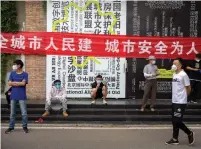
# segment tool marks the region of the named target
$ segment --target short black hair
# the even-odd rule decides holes
[[[102,80],[102,76],[101,75],[97,75],[96,78],[101,78]]]
[[[59,80],[55,80],[53,84],[60,83],[62,82]]]
[[[17,65],[20,65],[20,68],[23,68],[24,64],[21,60],[15,60],[13,63]]]
[[[201,60],[201,54],[199,52],[197,55],[196,53],[196,58],[200,58]]]
[[[178,60],[181,65],[183,66],[183,59],[181,58],[177,58],[174,60]]]
[[[177,58],[174,60],[178,60],[181,65],[181,69],[185,69],[186,68],[186,64],[184,62],[182,58]]]

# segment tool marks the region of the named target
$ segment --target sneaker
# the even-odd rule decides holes
[[[107,104],[106,100],[103,100],[103,104],[107,105]]]
[[[5,132],[5,134],[8,134],[12,132],[13,130],[14,132],[14,128],[8,128]]]
[[[44,117],[45,117],[49,115],[49,112],[47,111],[41,116]]]
[[[168,145],[178,145],[179,143],[179,141],[177,140],[171,139],[171,140],[166,142],[165,144]]]
[[[63,112],[63,115],[64,117],[68,117],[68,113],[67,112]]]
[[[154,108],[150,108],[150,109],[153,113],[155,110]]]
[[[27,127],[24,127],[23,129],[24,133],[29,133],[29,131]]]
[[[143,112],[145,111],[145,108],[141,108],[140,111]]]
[[[44,121],[42,120],[44,119],[40,118],[34,122],[38,123],[42,123]]]
[[[188,137],[189,141],[189,145],[193,145],[195,140],[194,137],[194,132],[192,132]]]
[[[198,103],[195,101],[190,101],[190,103]]]
[[[92,104],[96,104],[96,101],[94,100],[90,103]]]

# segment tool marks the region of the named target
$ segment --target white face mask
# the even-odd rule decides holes
[[[99,85],[102,81],[100,80],[96,80],[96,81]]]
[[[200,60],[199,59],[195,59],[195,61],[199,62]]]
[[[13,65],[12,67],[13,71],[16,71],[17,69],[17,65]]]
[[[176,71],[177,70],[177,66],[173,64],[171,68],[172,70]]]
[[[152,61],[153,66],[156,62],[155,59],[154,61]]]

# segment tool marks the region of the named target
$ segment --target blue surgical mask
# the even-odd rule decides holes
[[[58,89],[62,88],[61,87],[61,85],[59,84],[55,84],[55,87]]]

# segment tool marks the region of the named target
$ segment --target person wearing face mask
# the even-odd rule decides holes
[[[183,130],[188,136],[189,144],[190,145],[192,145],[194,142],[194,133],[188,128],[186,126],[183,122],[183,116],[185,112],[187,105],[187,96],[190,94],[191,90],[190,81],[188,76],[184,70],[182,69],[183,63],[182,59],[180,58],[178,58],[173,61],[172,70],[176,71],[175,72],[173,75],[172,84],[172,119],[173,131],[173,135],[172,139],[169,140],[171,141],[167,141],[166,144],[176,145],[179,144],[178,138],[179,134],[179,129]]]
[[[24,133],[28,133],[29,131],[27,127],[28,123],[28,120],[26,102],[27,98],[26,93],[26,86],[28,83],[28,73],[23,71],[23,69],[24,63],[20,60],[16,60],[15,62],[14,60],[13,70],[10,74],[9,78],[8,85],[12,87],[12,89],[10,93],[10,122],[9,127],[5,132],[6,134],[10,133],[14,130],[15,124],[16,112],[16,108],[17,102],[19,103],[21,111],[22,119],[22,125],[24,132]]]
[[[61,85],[61,81],[59,80],[55,80],[53,83],[53,85],[50,92],[47,97],[45,107],[45,113],[41,116],[44,117],[45,117],[49,115],[50,114],[49,111],[51,107],[51,102],[56,101],[54,100],[58,100],[62,103],[63,115],[65,117],[69,116],[68,115],[67,111],[66,113],[67,109],[67,94],[65,88],[62,88]]]
[[[103,98],[103,104],[107,104],[106,100],[107,94],[107,86],[105,82],[104,82],[102,77],[101,75],[97,75],[96,77],[96,81],[93,83],[92,84],[92,89],[91,93],[92,103],[90,104],[94,104],[96,103],[96,99],[101,98]]]
[[[149,56],[148,61],[149,59],[149,63],[145,66],[143,71],[145,79],[144,93],[143,98],[143,102],[141,108],[142,113],[145,109],[148,99],[151,93],[151,101],[150,110],[153,111],[154,111],[154,103],[156,99],[157,85],[157,80],[156,78],[159,74],[157,66],[155,65],[156,61],[155,57],[153,56]]]
[[[196,54],[196,57],[194,61],[189,64],[186,68],[189,72],[189,74],[191,85],[192,91],[188,98],[188,101],[192,103],[198,103],[196,102],[197,98],[197,95],[198,97],[201,86],[201,54]]]

